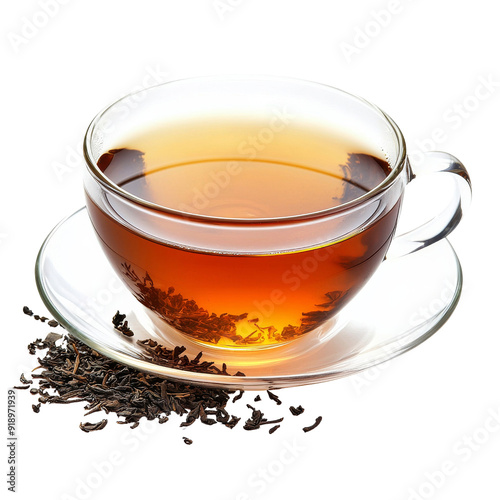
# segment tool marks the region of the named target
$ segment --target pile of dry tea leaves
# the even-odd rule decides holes
[[[34,369],[30,381],[23,373],[20,378],[22,385],[14,388],[27,390],[38,398],[38,403],[31,406],[37,414],[42,404],[63,404],[86,402],[84,417],[100,411],[117,414],[117,424],[130,424],[132,429],[138,426],[141,419],[156,420],[162,424],[168,421],[170,415],[175,414],[185,418],[180,427],[188,427],[198,420],[207,425],[221,424],[231,429],[238,425],[242,417],[230,414],[226,407],[235,391],[197,386],[163,378],[128,367],[104,356],[68,334],[49,333],[44,340],[38,339],[28,345],[29,354],[35,355],[39,351],[44,351],[43,356],[38,357],[38,366]],[[170,350],[153,340],[137,341],[157,363],[182,369],[208,373],[216,373],[230,376],[225,365],[221,368],[216,367],[213,362],[201,361],[202,352],[192,359],[183,354],[185,347],[179,346]],[[242,426],[246,430],[255,430],[268,425],[270,435],[277,430],[285,417],[268,421],[261,410],[247,404],[251,414]],[[107,418],[96,422],[79,423],[82,431],[89,432],[103,429],[107,424]],[[114,326],[126,335],[133,335],[125,321],[125,316],[118,313],[113,319]],[[58,323],[43,316],[34,315],[28,307],[23,307],[23,313],[56,328]],[[289,411],[294,416],[300,415],[305,410],[300,406],[296,407],[290,406]],[[267,396],[279,406],[283,403],[274,393],[267,391]],[[306,433],[320,424],[321,417],[313,425],[302,428]],[[241,390],[232,399],[233,403],[242,397],[245,392]],[[185,436],[184,442],[191,445],[192,441]],[[260,401],[262,396],[256,395],[254,402]],[[239,371],[235,375],[244,375]]]

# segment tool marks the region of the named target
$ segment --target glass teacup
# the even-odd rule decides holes
[[[388,253],[396,257],[418,250],[448,235],[460,221],[463,205],[470,197],[470,181],[466,170],[457,159],[446,153],[425,153],[426,160],[413,170],[408,161],[404,138],[393,120],[369,102],[329,86],[297,80],[273,78],[193,78],[162,84],[116,102],[94,118],[87,132],[84,148],[87,165],[85,183],[88,211],[100,242],[111,265],[138,300],[176,330],[201,344],[234,349],[254,349],[282,345],[312,332],[341,311],[371,277]],[[394,239],[406,183],[427,173],[438,173],[450,180],[449,205],[428,222]]]

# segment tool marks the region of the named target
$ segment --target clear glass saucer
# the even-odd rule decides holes
[[[86,209],[82,208],[64,220],[48,235],[39,252],[35,272],[38,289],[44,302],[54,317],[73,335],[102,354],[131,367],[188,383],[232,389],[258,390],[296,386],[332,380],[349,375],[391,359],[420,344],[433,334],[446,322],[458,302],[462,285],[462,274],[459,261],[450,243],[443,240],[413,254],[384,261],[367,285],[336,317],[309,334],[286,345],[270,349],[242,352],[201,346],[175,331],[141,305],[121,283],[104,256],[89,220]],[[144,350],[135,341],[151,338],[171,349],[177,345],[186,346],[186,353],[191,359],[203,350],[203,360],[212,361],[220,368],[225,362],[229,373],[243,372],[246,376],[232,376],[191,372],[163,366],[151,362]],[[117,310],[125,314],[135,335],[129,338],[114,329],[111,320]]]

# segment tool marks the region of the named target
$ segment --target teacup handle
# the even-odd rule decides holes
[[[424,248],[444,238],[452,232],[459,223],[465,210],[470,203],[472,193],[470,177],[464,165],[455,157],[450,154],[443,152],[432,151],[423,153],[424,159],[419,165],[410,167],[410,183],[406,189],[419,188],[411,184],[414,179],[429,175],[446,175],[447,182],[451,184],[447,197],[450,198],[444,209],[434,215],[430,220],[411,230],[394,237],[386,258],[400,257]],[[432,200],[424,199],[428,203],[432,203]]]

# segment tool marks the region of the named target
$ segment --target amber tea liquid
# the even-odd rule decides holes
[[[139,300],[177,330],[201,343],[231,348],[249,348],[273,346],[291,341],[313,330],[339,311],[365,282],[383,259],[391,239],[400,203],[361,231],[331,244],[299,251],[250,254],[199,251],[178,245],[162,244],[126,228],[89,200],[90,215],[105,252],[116,270],[129,286]],[[380,184],[391,171],[385,159],[364,150],[354,139],[343,136],[335,140],[326,133],[306,127],[283,127],[273,135],[260,133],[263,125],[249,121],[242,123],[210,121],[142,132],[100,156],[98,165],[107,177],[126,191],[146,201],[191,214],[225,218],[252,219],[288,217],[325,210],[357,198]]]

